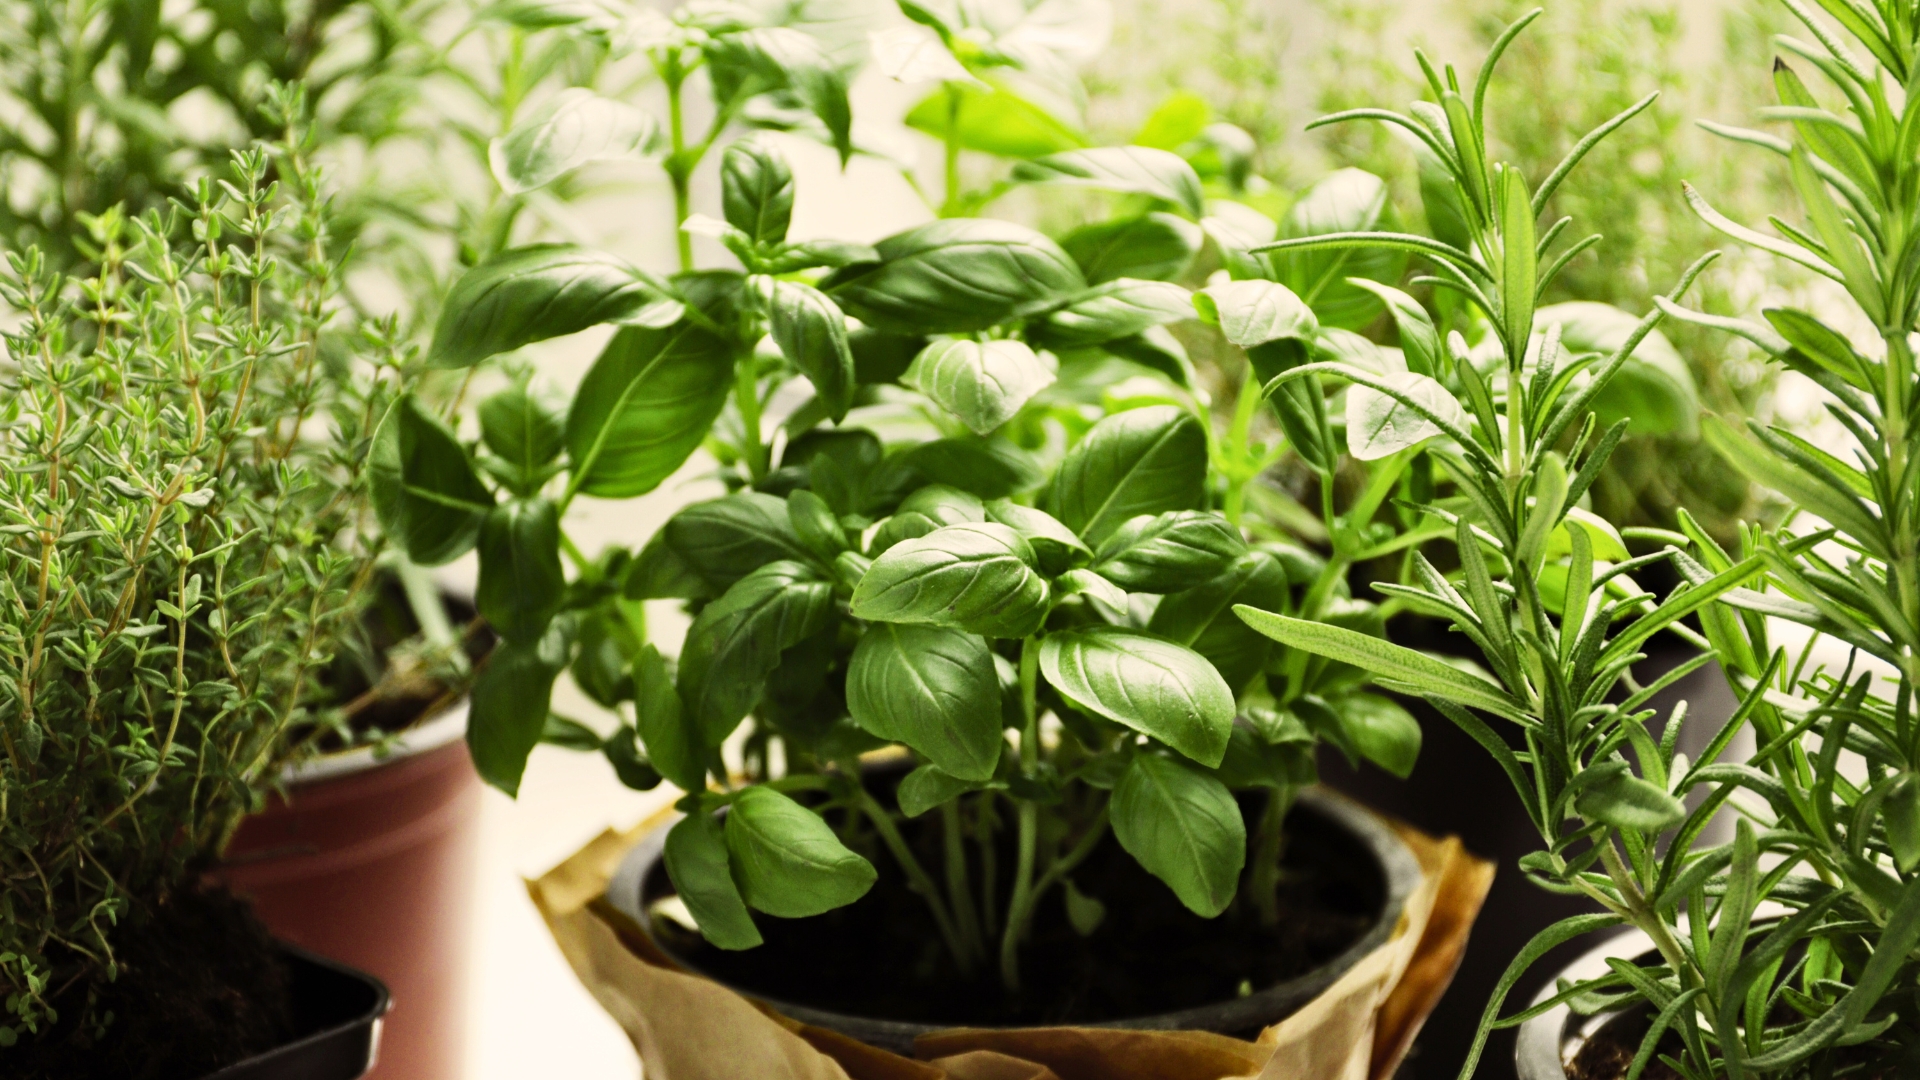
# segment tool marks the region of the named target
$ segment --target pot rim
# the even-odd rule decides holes
[[[1565,1080],[1567,1066],[1583,1046],[1588,1032],[1581,1029],[1588,1018],[1576,1017],[1565,1003],[1522,1023],[1516,1040],[1515,1064],[1520,1080]],[[1601,977],[1609,973],[1608,959],[1632,959],[1655,950],[1653,940],[1641,930],[1625,927],[1600,942],[1560,970],[1535,996],[1531,1004],[1536,1006],[1556,996],[1560,978],[1575,982]],[[1596,1019],[1603,1021],[1612,1014],[1603,1014]]]
[[[1165,1013],[1076,1024],[1072,1026],[1140,1030],[1182,1030],[1239,1031],[1267,1026],[1303,1007],[1393,935],[1408,899],[1423,877],[1412,850],[1384,821],[1353,800],[1318,785],[1301,791],[1296,801],[1350,833],[1380,867],[1386,891],[1374,925],[1337,956],[1313,970],[1247,996]],[[891,1020],[840,1013],[735,990],[800,1022],[849,1034],[873,1044],[910,1051],[916,1035],[979,1025]],[[676,813],[647,834],[624,856],[606,890],[607,901],[653,936],[653,923],[640,897],[648,873],[663,856],[666,833],[684,815]],[[675,956],[686,971],[726,984]]]
[[[263,1080],[296,1075],[314,1080],[344,1080],[364,1076],[376,1064],[384,1019],[392,1004],[390,992],[382,980],[366,972],[277,938],[274,944],[292,966],[320,972],[326,978],[355,984],[365,998],[365,1004],[315,1030],[203,1076],[201,1080]]]
[[[305,761],[288,764],[281,772],[281,782],[289,784],[318,782],[362,773],[440,749],[465,737],[471,697],[463,694],[459,699],[398,733],[384,748],[366,745],[320,755]]]

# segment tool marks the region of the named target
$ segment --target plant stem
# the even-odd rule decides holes
[[[888,812],[862,787],[856,796],[857,804],[875,826],[883,841],[907,875],[912,889],[926,901],[944,941],[963,973],[972,973],[973,955],[964,947],[938,888],[901,837]]]
[[[1272,927],[1279,924],[1277,892],[1280,875],[1279,866],[1285,847],[1284,821],[1297,795],[1296,788],[1281,786],[1270,791],[1256,835],[1254,863],[1249,880],[1249,886],[1263,926]]]
[[[958,799],[950,799],[941,806],[943,836],[945,852],[947,888],[951,908],[961,940],[972,958],[980,958],[984,948],[978,916],[971,893],[961,814]]]
[[[984,937],[990,939],[997,931],[997,854],[995,838],[994,792],[980,792],[976,799],[976,841],[980,849],[981,863],[981,896],[980,915]]]
[[[947,89],[948,107],[944,168],[944,201],[940,211],[942,217],[956,216],[960,208],[960,162],[961,148],[958,128],[962,102],[961,90],[956,86],[950,84]]]
[[[766,476],[768,471],[768,450],[761,438],[761,408],[758,394],[757,359],[749,350],[736,363],[735,401],[741,420],[743,446],[742,451],[752,480],[758,482]]]
[[[675,233],[681,272],[691,272],[694,268],[691,237],[682,227],[690,215],[690,181],[691,165],[686,159],[686,144],[681,92],[686,73],[681,64],[678,49],[667,51],[662,64],[657,58],[656,63],[666,87],[670,127],[670,152],[665,164],[671,182],[675,205]]]
[[[1018,992],[1020,985],[1018,948],[1024,927],[1020,916],[1030,908],[1033,891],[1033,873],[1037,842],[1038,805],[1030,800],[1016,798],[1018,841],[1014,886],[1002,935],[1000,959],[1002,982],[1010,992]],[[1019,765],[1024,775],[1031,777],[1036,773],[1040,752],[1037,715],[1038,637],[1030,636],[1022,642],[1019,671],[1021,699],[1024,723],[1019,748]]]

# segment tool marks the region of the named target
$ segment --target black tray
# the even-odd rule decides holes
[[[297,1037],[284,1045],[209,1074],[202,1080],[356,1080],[373,1068],[379,1039],[381,1019],[390,1005],[389,991],[377,978],[282,942],[281,948],[289,966]]]

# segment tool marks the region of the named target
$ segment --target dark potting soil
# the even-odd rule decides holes
[[[1651,1027],[1652,1012],[1644,1006],[1623,1012],[1609,1020],[1588,1038],[1566,1069],[1567,1080],[1625,1080],[1644,1037]],[[1920,1042],[1906,1048],[1870,1044],[1842,1049],[1832,1073],[1853,1080],[1907,1080],[1920,1075]],[[1682,1080],[1681,1074],[1660,1060],[1662,1055],[1679,1059],[1684,1048],[1678,1035],[1670,1031],[1664,1035],[1646,1069],[1641,1074],[1643,1080]]]
[[[1104,903],[1106,915],[1089,938],[1077,934],[1068,920],[1062,890],[1054,888],[1037,905],[1030,941],[1021,950],[1022,993],[1009,996],[998,979],[997,961],[968,978],[952,962],[922,899],[908,889],[894,861],[882,851],[866,852],[880,874],[870,893],[852,905],[813,918],[791,920],[755,915],[766,944],[741,952],[722,951],[667,919],[652,920],[659,943],[689,966],[750,994],[848,1015],[958,1026],[1064,1024],[1123,1020],[1222,1002],[1304,975],[1339,955],[1375,925],[1386,884],[1372,857],[1354,838],[1305,808],[1297,808],[1289,820],[1277,927],[1262,926],[1255,910],[1239,901],[1214,920],[1189,912],[1165,885],[1147,873],[1109,835],[1071,876],[1081,892]],[[941,868],[939,816],[928,814],[906,823],[903,833],[931,874]],[[1004,913],[1015,854],[1005,828],[998,858],[999,910]],[[662,867],[656,866],[642,890],[648,903],[673,892]],[[1247,821],[1258,821],[1260,801],[1250,798],[1241,805]],[[974,860],[972,884],[979,889],[979,863]],[[997,935],[989,950],[998,957]]]
[[[271,937],[246,904],[223,889],[178,890],[159,902],[147,902],[123,919],[116,939],[121,968],[115,981],[75,987],[55,1002],[63,1015],[77,1017],[84,1011],[81,994],[94,994],[95,1015],[107,1018],[103,1031],[85,1031],[74,1024],[57,1024],[39,1037],[27,1035],[15,1047],[0,1052],[0,1072],[12,1080],[192,1080],[284,1043],[294,1034],[289,974]]]

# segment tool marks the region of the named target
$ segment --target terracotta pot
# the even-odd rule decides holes
[[[464,1075],[465,1018],[481,791],[464,739],[467,709],[464,701],[400,736],[391,752],[377,759],[369,747],[322,757],[290,772],[286,799],[273,798],[265,811],[245,821],[229,849],[223,877],[235,891],[250,898],[265,925],[279,938],[373,973],[390,988],[393,1000],[376,1068],[367,1075],[384,1080],[454,1080]]]

